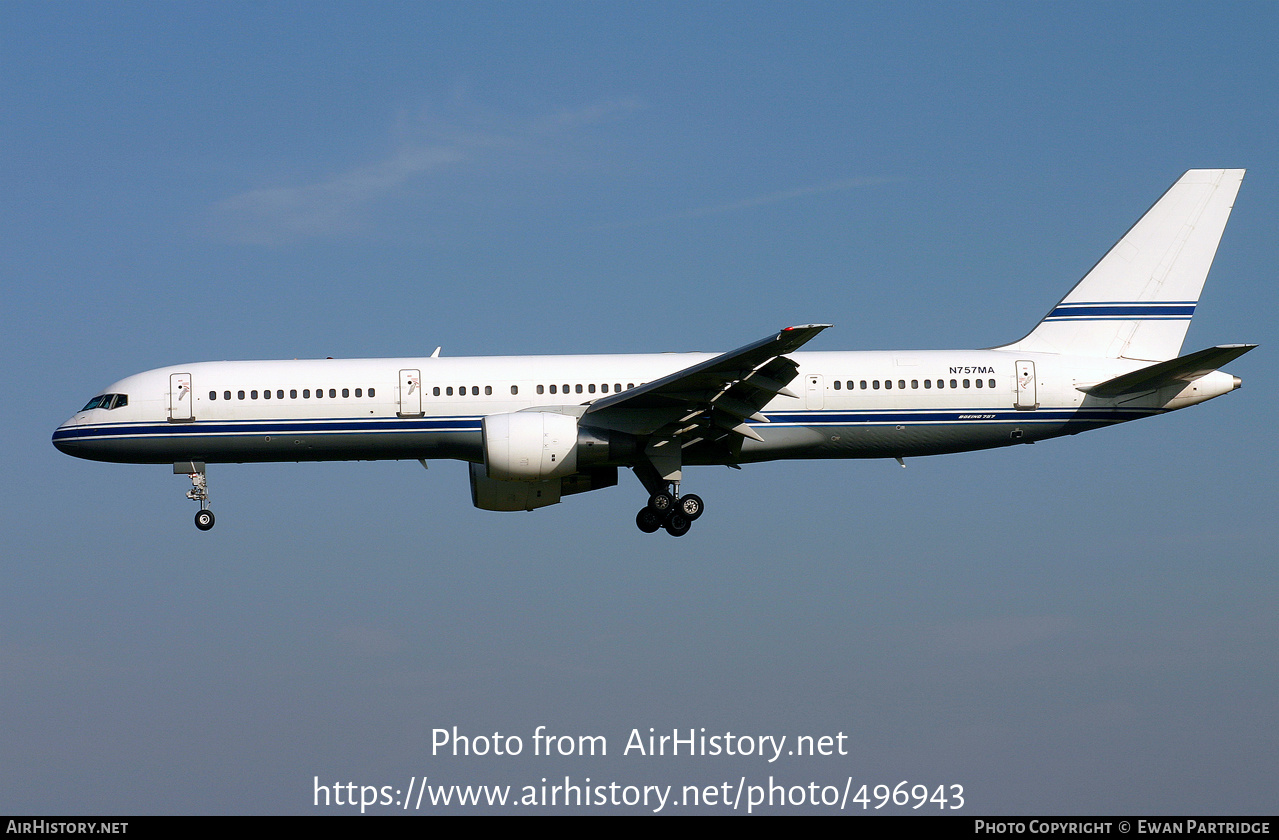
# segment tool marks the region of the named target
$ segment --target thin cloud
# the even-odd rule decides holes
[[[693,219],[746,210],[777,203],[804,198],[811,196],[842,191],[892,182],[900,179],[885,176],[873,177],[841,178],[817,184],[788,189],[751,197],[736,201],[688,209],[644,220],[599,226],[602,229],[612,229]]]
[[[260,244],[271,244],[284,240],[351,231],[358,227],[359,219],[357,211],[421,175],[444,166],[464,161],[467,155],[462,147],[404,147],[386,160],[354,169],[322,182],[300,186],[255,189],[221,201],[213,209],[214,225],[237,240]]]
[[[662,220],[688,219],[738,211],[820,194],[835,192],[890,182],[895,179],[887,177],[869,177],[867,178],[843,178],[819,184],[779,191],[738,201],[690,209],[666,217]]]
[[[267,245],[319,236],[351,233],[362,229],[369,208],[401,191],[428,188],[448,174],[470,165],[494,164],[518,168],[538,165],[549,158],[558,159],[560,145],[577,130],[641,108],[638,100],[622,99],[562,110],[530,120],[487,118],[482,128],[435,123],[430,126],[430,142],[405,141],[387,158],[356,167],[323,180],[302,185],[257,188],[226,198],[211,207],[210,223],[215,234],[243,242]],[[547,137],[555,137],[556,143],[546,143]]]

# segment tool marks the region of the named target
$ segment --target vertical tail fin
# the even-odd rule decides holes
[[[1242,168],[1187,171],[1025,338],[1001,349],[1060,354],[1159,361],[1177,357],[1244,174]]]

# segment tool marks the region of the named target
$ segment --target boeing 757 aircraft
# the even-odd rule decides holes
[[[941,454],[1034,442],[1173,411],[1238,389],[1241,379],[1217,370],[1257,345],[1221,345],[1180,356],[1181,346],[1245,171],[1189,170],[1024,338],[990,349],[941,351],[796,352],[829,325],[792,326],[728,353],[440,358],[438,351],[427,358],[202,362],[158,369],[123,378],[92,399],[53,433],[53,445],[67,454],[99,461],[170,464],[193,481],[187,497],[199,503],[196,527],[210,529],[206,463],[449,458],[469,462],[472,503],[485,511],[531,510],[560,502],[564,496],[616,485],[619,467],[631,468],[650,496],[635,518],[640,530],[682,536],[703,512],[703,499],[680,491],[684,467],[805,458],[896,458]]]

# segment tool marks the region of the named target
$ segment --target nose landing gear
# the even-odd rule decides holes
[[[195,516],[194,520],[197,528],[202,531],[208,531],[215,525],[215,516],[208,508],[208,494],[206,470],[204,462],[174,462],[174,474],[186,474],[192,482],[192,489],[187,492],[187,498],[200,503],[200,509]]]

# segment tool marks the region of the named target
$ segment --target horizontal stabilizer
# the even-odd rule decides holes
[[[1255,343],[1217,346],[1149,366],[1111,379],[1095,385],[1081,387],[1078,389],[1094,396],[1108,398],[1154,390],[1166,385],[1189,382],[1201,378],[1256,347]]]

